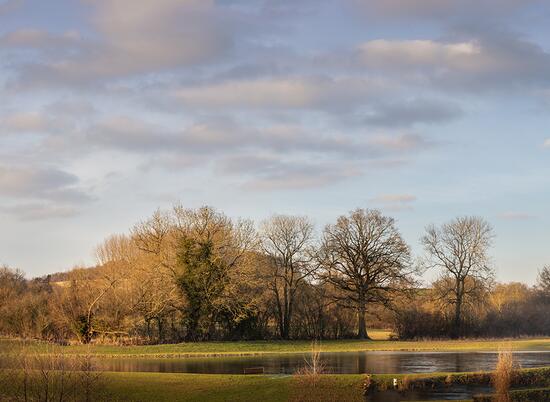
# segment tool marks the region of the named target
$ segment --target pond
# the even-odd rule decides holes
[[[499,354],[492,352],[392,352],[356,352],[322,353],[321,360],[326,372],[337,374],[403,374],[445,372],[468,372],[493,370]],[[127,372],[164,372],[214,374],[243,374],[246,368],[263,367],[265,374],[291,374],[304,365],[308,355],[302,354],[268,354],[260,356],[228,357],[168,358],[118,358],[98,359],[97,363],[99,370]],[[514,359],[523,368],[550,366],[550,352],[514,352]]]

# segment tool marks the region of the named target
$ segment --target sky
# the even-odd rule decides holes
[[[324,225],[355,208],[377,208],[396,219],[398,227],[417,256],[423,255],[419,240],[428,224],[441,224],[459,215],[482,216],[492,224],[496,235],[491,253],[499,280],[535,283],[537,271],[550,261],[550,4],[543,0],[169,0],[0,0],[0,262],[24,270],[29,277],[67,270],[78,264],[94,264],[93,250],[108,234],[125,232],[158,209],[180,203],[186,207],[213,206],[230,216],[262,220],[275,213],[311,216],[320,232]]]

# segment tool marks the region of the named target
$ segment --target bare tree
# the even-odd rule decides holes
[[[94,335],[103,331],[97,325],[96,315],[101,311],[102,302],[115,288],[121,281],[121,276],[119,272],[111,270],[107,267],[97,267],[92,270],[84,268],[76,268],[68,273],[68,282],[62,287],[58,287],[55,292],[54,310],[60,324],[66,326],[78,339],[81,343],[89,343]]]
[[[410,263],[410,249],[396,228],[394,219],[383,215],[377,210],[356,209],[345,216],[340,216],[335,224],[325,226],[320,256],[325,278],[341,291],[340,301],[346,306],[356,308],[358,316],[358,338],[363,339],[368,339],[366,324],[366,315],[369,304],[380,304],[389,305],[395,293],[407,287],[412,281],[412,271]]]
[[[275,297],[280,338],[289,339],[297,290],[302,282],[311,275],[315,268],[312,263],[314,232],[314,226],[308,218],[295,216],[275,215],[261,224],[261,239],[262,251],[269,259],[269,279],[270,287]]]
[[[542,293],[547,295],[550,296],[550,265],[547,265],[539,272],[537,282],[537,287]]]
[[[478,217],[459,217],[439,227],[432,225],[426,229],[426,233],[421,240],[427,254],[424,262],[425,268],[436,268],[442,271],[439,283],[448,283],[442,299],[454,306],[453,331],[451,335],[456,338],[461,335],[463,309],[467,297],[480,293],[480,287],[484,287],[491,283],[494,277],[494,272],[491,266],[488,253],[494,236],[491,225],[483,219]]]

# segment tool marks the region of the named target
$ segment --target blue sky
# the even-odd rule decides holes
[[[21,268],[31,276],[66,270],[77,264],[92,264],[92,249],[109,234],[125,232],[154,211],[177,202],[189,207],[212,205],[232,216],[260,220],[278,212],[311,216],[321,231],[324,224],[355,207],[378,208],[396,218],[403,235],[420,256],[419,240],[426,225],[442,223],[458,215],[480,215],[491,222],[497,235],[492,253],[499,280],[534,282],[538,269],[550,262],[550,4],[535,0],[333,0],[319,1],[169,0],[144,1],[126,0],[0,0],[0,262]]]

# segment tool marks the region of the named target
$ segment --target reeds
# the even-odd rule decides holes
[[[317,376],[325,372],[325,366],[321,358],[321,351],[320,342],[314,341],[311,346],[311,351],[309,355],[304,358],[305,365],[299,370],[300,374],[304,375]]]
[[[71,402],[75,401],[90,402],[96,400],[102,400],[103,394],[103,384],[101,372],[97,371],[90,353],[78,356],[67,356],[60,347],[51,346],[43,353],[37,353],[28,347],[23,348],[16,353],[1,355],[3,369],[0,372],[0,400],[15,401]]]
[[[495,402],[510,402],[510,393],[509,393],[514,373],[514,361],[512,352],[509,350],[504,350],[499,352],[498,360],[495,371],[493,375],[493,385],[495,389]]]

